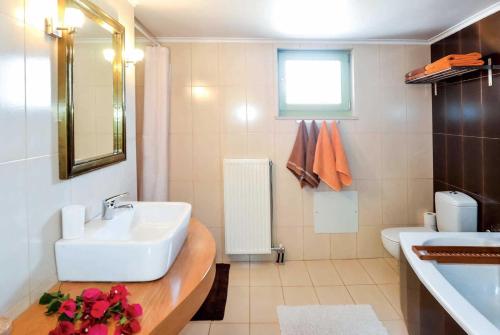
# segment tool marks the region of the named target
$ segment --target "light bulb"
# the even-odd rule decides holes
[[[65,9],[64,18],[64,26],[67,28],[80,28],[83,26],[85,18],[83,12],[78,9],[70,7],[69,7]]]
[[[113,49],[107,48],[103,50],[103,55],[106,61],[110,62],[108,63],[113,63],[115,56],[115,51]]]

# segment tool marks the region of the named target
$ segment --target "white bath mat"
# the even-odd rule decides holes
[[[278,306],[278,314],[281,332],[281,335],[385,335],[389,334],[381,322],[378,318],[370,305],[309,305],[307,306]]]

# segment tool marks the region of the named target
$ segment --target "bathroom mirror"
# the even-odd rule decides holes
[[[124,71],[125,65],[123,57],[124,45],[124,27],[88,0],[59,0],[62,19],[65,24],[58,46],[59,106],[59,155],[60,179],[67,179],[126,159],[126,147],[124,103]],[[80,18],[78,27],[66,26],[68,8],[79,10]]]

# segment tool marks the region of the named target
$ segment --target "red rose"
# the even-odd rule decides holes
[[[131,319],[139,317],[144,313],[140,304],[131,304],[133,305],[128,305],[125,310],[125,313],[128,319]]]
[[[49,332],[49,335],[71,335],[75,334],[74,324],[68,321],[62,321],[58,323],[57,327],[53,330]]]
[[[94,302],[102,298],[104,295],[102,291],[96,288],[88,288],[90,289],[85,289],[82,293],[82,297],[84,302],[89,303]]]
[[[70,299],[64,301],[60,307],[59,309],[59,313],[63,313],[64,314],[70,318],[74,318],[75,313],[76,309],[76,304],[74,300]]]
[[[126,303],[126,298],[129,294],[125,286],[123,285],[117,285],[112,287],[109,294],[109,298],[110,304],[114,305],[118,302]]]
[[[106,325],[102,324],[97,324],[89,328],[88,335],[107,335],[108,333],[108,328]]]
[[[109,302],[104,300],[100,300],[95,302],[92,307],[90,313],[91,316],[98,319],[102,317],[106,312],[110,304]]]
[[[140,332],[141,328],[139,323],[137,320],[133,319],[127,323],[121,326],[118,326],[115,331],[115,335],[129,335],[134,334]]]

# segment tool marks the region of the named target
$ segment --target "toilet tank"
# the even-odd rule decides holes
[[[439,231],[444,232],[473,232],[477,231],[477,202],[471,197],[463,193],[454,191],[444,191],[442,192],[436,192],[435,196],[436,212],[437,226]]]

